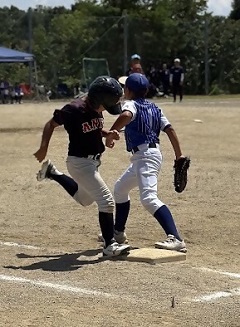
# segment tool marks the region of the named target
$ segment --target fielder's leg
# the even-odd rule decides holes
[[[161,167],[162,157],[160,153],[154,149],[149,149],[149,152],[152,153],[148,161],[146,157],[143,159],[139,158],[134,164],[136,171],[137,175],[140,194],[140,200],[142,204],[148,212],[154,216],[165,232],[167,236],[167,240],[164,242],[159,242],[158,247],[162,246],[161,248],[187,252],[185,251],[186,247],[184,241],[180,237],[175,224],[174,220],[170,211],[162,201],[158,197],[157,191],[158,177],[159,172]],[[157,248],[157,243],[155,245]],[[154,160],[151,159],[154,157]]]
[[[130,210],[130,199],[129,194],[130,190],[137,186],[137,182],[136,175],[133,168],[132,163],[123,174],[116,182],[114,188],[114,198],[116,203],[115,206],[115,222],[114,229],[115,233],[114,234],[115,238],[119,243],[123,243],[127,241],[127,237],[125,233],[124,233],[128,217]]]

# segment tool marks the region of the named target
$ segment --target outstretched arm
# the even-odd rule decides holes
[[[60,126],[52,119],[45,124],[43,131],[42,138],[41,142],[40,147],[34,154],[34,155],[39,162],[41,162],[45,159],[47,152],[49,143],[53,133],[54,129],[58,126]]]
[[[172,145],[173,149],[175,153],[176,159],[177,160],[181,157],[183,156],[182,153],[179,141],[176,133],[173,127],[172,126],[168,126],[164,131],[167,135]]]
[[[121,114],[114,123],[111,128],[111,130],[115,130],[120,131],[120,130],[131,122],[133,115],[130,111],[127,110],[122,112]]]
[[[114,140],[117,140],[121,137],[115,138],[114,136],[116,133],[117,132],[119,136],[119,134],[120,130],[128,124],[129,124],[132,118],[132,113],[129,111],[124,111],[117,119],[112,126],[110,130],[110,132],[106,137],[106,143],[105,143],[107,147],[112,148],[114,145]],[[113,132],[115,133],[110,133]]]

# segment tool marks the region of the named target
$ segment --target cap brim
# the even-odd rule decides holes
[[[128,76],[122,76],[118,78],[119,83],[123,85],[125,85],[126,79],[127,81]]]

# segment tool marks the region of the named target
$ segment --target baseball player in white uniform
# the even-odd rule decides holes
[[[137,73],[133,73],[126,79],[124,90],[126,100],[122,108],[122,112],[113,125],[111,129],[120,131],[124,127],[125,138],[127,151],[132,153],[131,163],[124,173],[117,181],[114,188],[114,196],[116,205],[115,226],[114,224],[116,241],[123,244],[127,238],[125,232],[126,224],[130,209],[130,198],[129,193],[132,188],[139,187],[140,200],[145,209],[154,216],[165,232],[167,236],[166,240],[162,242],[156,242],[154,247],[170,250],[174,250],[183,252],[187,251],[184,240],[180,237],[170,210],[158,197],[157,191],[158,177],[161,168],[162,160],[162,155],[160,150],[159,137],[160,131],[164,131],[168,136],[173,148],[177,160],[183,156],[177,136],[172,126],[159,107],[145,98],[149,84],[148,80],[143,74]],[[110,134],[106,139],[106,146],[110,147],[114,147],[114,141]]]

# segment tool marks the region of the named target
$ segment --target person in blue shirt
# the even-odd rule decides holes
[[[116,210],[115,217],[115,238],[118,243],[125,243],[127,238],[125,233],[125,229],[130,209],[130,198],[129,194],[132,189],[138,187],[140,195],[140,200],[144,208],[153,216],[154,216],[165,232],[167,236],[166,240],[162,242],[156,242],[154,247],[170,250],[174,250],[182,252],[187,251],[185,242],[180,236],[169,208],[158,198],[158,176],[161,168],[162,158],[159,136],[161,131],[166,133],[172,145],[177,160],[183,157],[178,138],[174,129],[160,108],[156,105],[145,98],[149,86],[149,82],[145,75],[138,73],[132,73],[126,80],[124,88],[125,101],[122,107],[122,112],[110,129],[119,131],[125,127],[124,131],[127,151],[132,153],[130,165],[115,184],[114,191],[115,206]],[[106,138],[106,146],[112,148],[115,142],[110,134]]]

